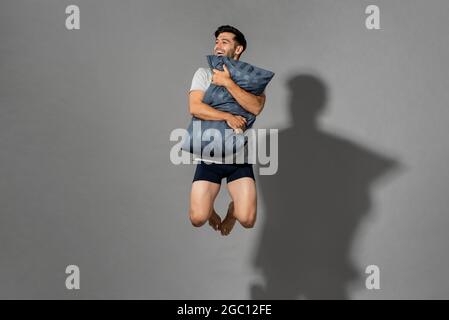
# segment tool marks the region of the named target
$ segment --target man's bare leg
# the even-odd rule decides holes
[[[193,181],[192,186],[190,200],[190,207],[189,214],[192,225],[199,227],[212,218],[212,222],[211,226],[216,225],[217,215],[219,219],[219,217],[216,213],[213,207],[215,199],[220,189],[221,184],[219,184],[204,180]]]
[[[257,204],[257,195],[255,181],[249,177],[245,177],[230,182],[228,185],[228,190],[232,199],[226,216],[221,225],[221,231],[222,235],[228,235],[231,231],[237,219],[244,228],[252,228],[254,225],[256,220]]]

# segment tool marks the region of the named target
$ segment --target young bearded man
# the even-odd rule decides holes
[[[229,235],[237,219],[244,228],[252,228],[256,222],[257,202],[257,194],[252,164],[248,163],[241,164],[209,163],[202,159],[197,165],[191,189],[189,216],[192,224],[198,228],[208,221],[210,226],[224,235]],[[246,118],[218,110],[202,102],[205,92],[211,83],[218,86],[224,86],[243,109],[257,116],[262,111],[265,101],[265,94],[258,96],[241,89],[231,78],[228,70],[225,65],[223,71],[200,68],[195,72],[189,94],[189,110],[192,115],[203,120],[224,120],[233,130],[245,130]],[[218,28],[214,34],[215,38],[214,54],[238,60],[246,48],[246,40],[243,34],[236,28],[226,25]],[[228,191],[232,199],[228,207],[227,215],[223,221],[214,208],[214,202],[221,186],[222,178],[227,178]]]

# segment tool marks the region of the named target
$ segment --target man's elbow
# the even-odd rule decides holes
[[[195,116],[197,113],[197,106],[194,104],[190,104],[189,107],[189,113],[193,116]]]
[[[255,106],[253,114],[256,116],[258,116],[262,111],[264,107],[265,103],[265,96],[261,96],[259,97],[258,97],[256,106]]]
[[[258,106],[254,109],[253,115],[254,114],[256,116],[258,116],[262,111],[264,106],[263,104]]]

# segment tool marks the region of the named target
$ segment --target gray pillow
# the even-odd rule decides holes
[[[193,116],[187,130],[188,134],[184,138],[182,149],[191,153],[201,156],[204,150],[207,145],[213,144],[215,151],[221,150],[221,154],[214,154],[214,152],[208,155],[215,157],[224,157],[239,152],[247,142],[247,137],[243,134],[236,133],[227,125],[226,121],[220,120],[203,120]],[[222,56],[208,55],[207,58],[208,64],[211,69],[217,69],[223,71],[223,64],[225,64],[233,81],[240,87],[245,90],[256,95],[261,95],[275,74],[270,71],[257,67],[245,62]],[[255,115],[249,112],[239,105],[229,92],[224,87],[211,84],[204,94],[203,102],[219,110],[242,116],[246,118],[247,122],[246,130],[252,127],[256,119]],[[206,140],[210,139],[210,141],[202,141],[202,137]]]

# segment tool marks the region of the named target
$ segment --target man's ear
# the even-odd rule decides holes
[[[235,52],[236,55],[240,55],[243,51],[243,47],[242,45],[238,45],[235,51]]]

